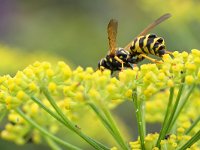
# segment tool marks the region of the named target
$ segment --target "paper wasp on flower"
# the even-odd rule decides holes
[[[164,40],[162,37],[159,37],[154,34],[147,34],[148,32],[161,23],[167,19],[171,17],[171,15],[169,14],[164,14],[146,27],[137,37],[126,46],[123,48],[117,48],[116,43],[117,30],[118,24],[117,20],[113,19],[111,19],[107,27],[108,36],[109,44],[109,51],[105,58],[101,59],[98,64],[98,68],[101,70],[107,69],[111,70],[111,72],[115,71],[119,71],[124,69],[124,67],[127,68],[133,68],[135,63],[136,64],[146,58],[153,62],[157,63],[161,62],[148,56],[148,54],[151,54],[156,56],[161,57],[165,54],[170,52],[166,50],[166,48]]]

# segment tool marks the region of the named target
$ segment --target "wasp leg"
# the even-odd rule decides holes
[[[141,56],[155,63],[162,64],[162,62],[152,58],[144,54],[140,54],[139,56]]]
[[[166,54],[168,54],[172,55],[172,52],[170,51],[165,51]]]
[[[115,56],[114,59],[121,63],[122,67],[121,66],[121,71],[123,71],[124,67],[124,63],[119,57]]]

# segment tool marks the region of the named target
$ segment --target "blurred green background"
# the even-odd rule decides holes
[[[108,23],[111,18],[116,18],[119,22],[118,36],[117,39],[119,47],[123,47],[127,44],[151,22],[166,12],[173,14],[171,18],[154,29],[151,33],[155,33],[160,36],[164,37],[168,50],[189,51],[194,48],[200,49],[200,0],[170,0],[166,1],[160,0],[153,0],[149,1],[145,0],[100,0],[50,0],[30,1],[22,0],[18,1],[6,0],[0,0],[0,44],[1,42],[0,51],[1,58],[0,71],[0,75],[9,73],[13,74],[36,60],[46,60],[52,62],[59,60],[67,60],[74,67],[81,66],[85,67],[90,66],[96,68],[99,60],[106,55],[108,48],[108,44],[106,28]],[[132,128],[133,126],[132,115],[133,112],[129,112],[130,108],[120,116],[129,127],[133,134],[137,130]],[[13,149],[14,145],[10,144],[3,148],[5,150]],[[123,107],[131,107],[125,104],[117,109],[124,111]],[[1,141],[0,146],[4,145],[5,141]],[[38,146],[38,149],[44,149],[44,147]],[[150,132],[156,130],[149,128]],[[25,147],[26,150],[31,147]],[[33,149],[37,149],[35,145]]]

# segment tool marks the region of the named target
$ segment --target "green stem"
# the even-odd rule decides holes
[[[181,84],[181,86],[179,88],[178,94],[176,98],[175,104],[173,105],[172,112],[170,114],[169,121],[168,121],[166,133],[170,132],[174,124],[173,123],[175,123],[177,118],[175,118],[175,115],[178,105],[179,104],[182,93],[183,92],[184,84]],[[173,121],[174,119],[174,122]]]
[[[53,135],[49,132],[43,128],[39,125],[26,115],[18,108],[17,107],[16,111],[20,116],[35,128],[43,134],[47,136],[52,139],[58,143],[59,143],[67,147],[68,149],[73,150],[81,150],[81,149],[64,141]]]
[[[73,131],[87,142],[96,149],[99,150],[103,150],[101,149],[108,150],[110,149],[108,148],[99,142],[98,142],[91,138],[81,132],[82,131],[75,126],[77,125],[75,125],[65,116],[61,110],[57,105],[56,102],[51,95],[46,87],[43,87],[41,88],[44,94],[49,101],[50,103],[57,113],[63,120],[67,125],[69,129],[71,129]]]
[[[118,144],[119,144],[121,148],[126,149],[127,149],[124,143],[123,142],[116,133],[113,127],[110,123],[111,123],[103,112],[97,107],[96,106],[94,103],[90,102],[86,103],[89,105],[99,118],[105,127],[109,132],[115,140],[117,143]]]
[[[167,108],[164,119],[162,127],[157,141],[156,146],[159,147],[160,147],[160,143],[163,138],[164,140],[165,134],[166,136],[166,131],[168,123],[169,115],[172,108],[172,103],[174,95],[174,87],[171,87],[170,90],[170,94]]]
[[[3,108],[3,110],[1,110],[0,118],[0,122],[3,120],[8,111],[6,108]]]
[[[42,108],[47,112],[53,117],[61,123],[73,131],[70,127],[69,124],[68,124],[61,118],[59,118],[61,117],[56,114],[54,113],[56,112],[54,112],[45,106],[41,101],[41,100],[33,96],[31,96],[31,99],[35,102]],[[99,144],[101,144],[100,142]]]
[[[143,118],[141,117],[145,117],[144,116],[142,108],[143,109],[144,102],[143,104],[143,99],[138,99],[137,90],[137,88],[134,92],[133,90],[133,100],[136,116],[137,122],[139,135],[140,137],[140,139],[142,150],[145,150],[145,142],[144,140],[146,132],[144,127],[146,126],[144,125],[145,123]]]
[[[102,109],[109,122],[111,126],[114,131],[115,135],[118,137],[121,142],[124,149],[125,150],[125,149],[129,150],[130,148],[129,147],[125,142],[118,128],[117,127],[117,126],[112,116],[105,105],[101,105],[102,107]]]
[[[182,103],[179,108],[178,106],[177,109],[172,121],[170,126],[169,127],[168,131],[172,131],[170,130],[174,127],[173,126],[175,123],[177,119],[185,105],[193,91],[195,87],[195,85],[193,85],[188,91],[185,95],[185,97],[184,95],[182,99],[181,97],[180,103],[181,101]]]
[[[99,118],[103,124],[113,137],[120,146],[120,147],[124,149],[125,150],[130,148],[125,144],[125,143],[123,139],[119,133],[120,132],[115,130],[117,130],[115,126],[114,127],[113,122],[114,122],[111,116],[107,110],[105,109],[107,108],[102,108],[102,110],[104,109],[103,113],[94,103],[90,102],[88,102],[88,104],[93,110]]]
[[[186,135],[190,133],[193,128],[198,124],[200,120],[200,116],[198,116],[198,117],[193,123],[190,127],[191,128],[188,128],[185,132]]]
[[[45,139],[50,147],[51,147],[52,150],[61,150],[63,149],[56,144],[58,143],[56,143],[51,139],[49,137],[45,137]]]
[[[187,150],[185,149],[189,148],[200,139],[200,129],[193,137],[180,148],[177,150]]]
[[[43,109],[50,114],[50,115],[63,124],[68,127],[66,123],[59,117],[61,116],[59,116],[54,112],[45,106],[41,101],[41,100],[34,96],[31,96],[31,99],[36,103]]]
[[[145,137],[146,135],[146,127],[145,114],[145,102],[146,101],[142,100],[140,106],[141,114],[142,124],[142,128],[144,132]]]

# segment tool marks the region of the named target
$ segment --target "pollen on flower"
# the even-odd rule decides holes
[[[181,133],[181,134],[185,132],[185,129],[181,127],[180,126],[177,130],[177,132]]]
[[[60,107],[65,109],[66,110],[70,110],[71,108],[71,99],[69,98],[67,98],[59,102],[59,105]]]
[[[109,84],[106,86],[106,90],[110,93],[114,93],[115,89],[116,91],[116,86],[115,85],[111,83],[112,84]]]
[[[12,99],[12,97],[11,96],[7,96],[5,100],[6,104],[9,105],[11,103]]]
[[[169,54],[164,54],[166,55],[163,55],[162,59],[163,61],[168,63],[172,61],[172,59]]]
[[[161,71],[158,75],[158,79],[161,80],[162,80],[166,79],[166,75],[162,72]]]
[[[155,86],[153,85],[149,85],[144,91],[144,95],[148,97],[152,95],[156,90]]]
[[[193,76],[191,75],[187,75],[185,78],[185,80],[186,84],[190,85],[194,83],[195,80]]]
[[[32,82],[28,84],[28,87],[30,91],[36,91],[38,89],[37,85],[33,82]]]
[[[34,114],[38,112],[39,106],[37,104],[33,103],[30,107],[31,113]]]
[[[176,143],[172,143],[172,147],[175,148],[176,148],[178,144]]]
[[[147,73],[146,74],[143,79],[145,82],[151,82],[154,75],[154,73],[150,71]]]
[[[103,75],[108,76],[106,77],[110,76],[111,72],[110,70],[105,70],[104,72],[103,70]],[[101,73],[102,73],[102,72],[101,71]]]
[[[32,78],[34,73],[33,74],[33,70],[28,67],[27,68],[23,70],[24,74],[29,78]]]
[[[97,79],[98,80],[98,84],[102,86],[107,86],[107,81],[108,81],[106,76],[102,76]]]
[[[48,86],[48,89],[51,91],[55,91],[57,87],[57,86],[54,82],[50,82]]]
[[[177,51],[175,51],[171,54],[175,57],[177,57],[180,53]]]
[[[1,132],[1,137],[4,139],[9,140],[13,140],[17,137],[15,135],[11,134],[9,134],[11,133],[5,130]]]
[[[82,92],[77,92],[74,98],[79,101],[84,101],[84,96]]]
[[[48,70],[51,66],[52,65],[48,62],[43,62],[42,65],[44,69],[44,70]]]
[[[192,71],[196,70],[197,66],[194,64],[190,63],[186,63],[185,65],[186,69],[187,69],[191,71]]]
[[[56,64],[58,64],[58,66],[62,68],[66,66],[64,65],[66,65],[64,61],[60,61]]]
[[[72,74],[72,72],[69,66],[66,66],[63,70],[63,72],[65,79],[69,78]]]
[[[79,73],[84,71],[84,69],[80,66],[78,66],[74,72],[75,73]]]
[[[183,53],[182,51],[182,56],[184,59],[188,59],[187,58],[189,54],[188,53],[184,51]]]
[[[172,66],[172,70],[175,74],[179,74],[183,69],[183,64],[177,64]]]
[[[124,73],[122,71],[121,73],[120,71],[119,76],[120,81],[125,82],[126,81],[126,77]]]
[[[125,92],[125,96],[129,98],[132,97],[133,92],[131,91],[133,90],[129,89]]]
[[[53,70],[51,69],[47,69],[46,72],[47,76],[50,77],[51,77],[55,74]]]
[[[87,67],[86,70],[87,73],[93,73],[94,71],[92,67]]]
[[[1,84],[5,81],[7,80],[6,76],[2,76],[1,78],[0,76],[0,84]]]
[[[200,57],[200,51],[196,49],[192,49],[191,51],[194,56]]]
[[[34,67],[38,67],[42,64],[38,61],[37,61],[33,64]]]
[[[173,87],[174,85],[174,84],[173,80],[169,79],[167,82],[167,86],[169,87]]]
[[[36,143],[37,144],[41,142],[41,137],[39,133],[35,131],[34,133],[33,131],[33,135],[32,138],[35,144]]]
[[[98,99],[101,97],[99,93],[99,92],[94,89],[90,89],[89,93],[88,93],[91,98]]]
[[[23,100],[24,99],[26,94],[21,90],[19,92],[18,90],[16,97],[21,100]]]
[[[134,141],[136,142],[129,142],[130,145],[133,150],[140,150],[141,149],[141,145],[139,141]]]
[[[191,122],[190,121],[187,121],[183,122],[181,126],[186,129],[190,127],[191,126]]]
[[[8,120],[14,123],[21,123],[25,121],[18,115],[19,114],[14,113],[10,113],[8,116]]]

